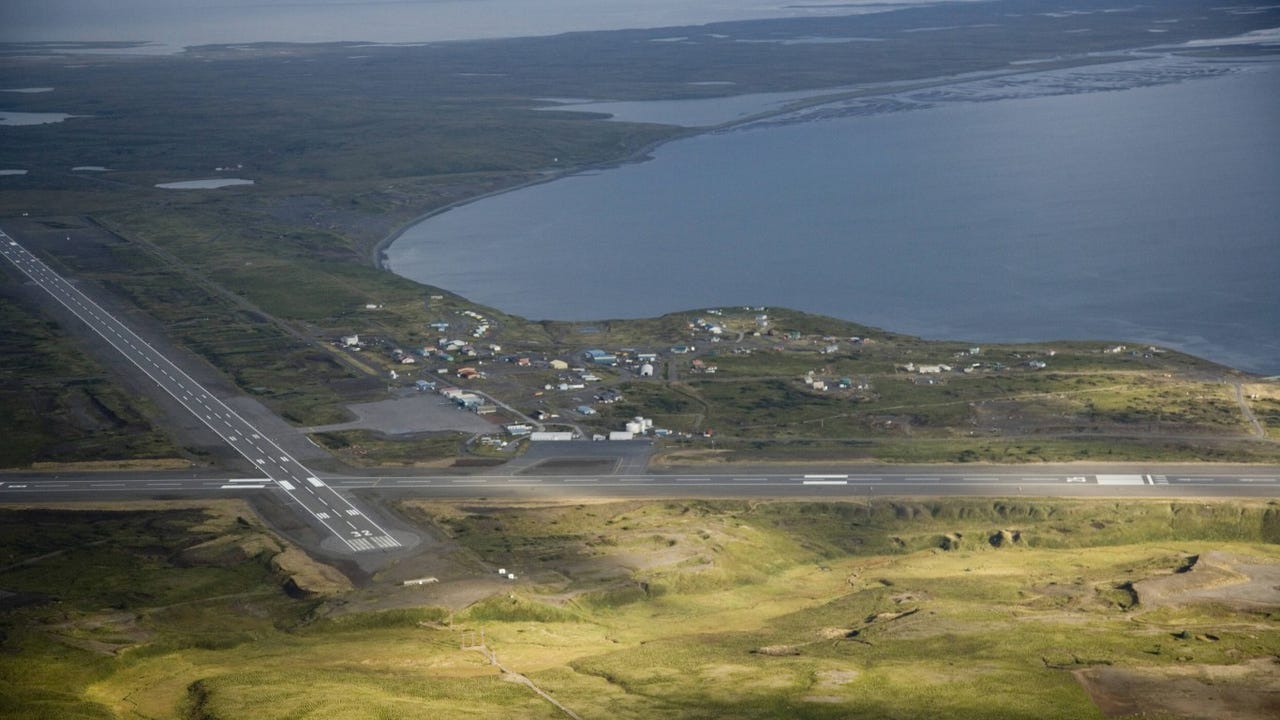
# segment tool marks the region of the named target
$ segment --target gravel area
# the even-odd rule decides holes
[[[459,408],[450,400],[434,393],[410,390],[386,400],[347,406],[359,419],[348,422],[308,428],[306,432],[323,432],[339,430],[362,429],[394,435],[441,431],[457,431],[477,433],[493,432],[496,428],[495,424],[476,414]]]

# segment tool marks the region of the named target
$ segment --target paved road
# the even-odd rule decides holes
[[[220,482],[219,488],[229,490],[272,490],[284,492],[307,517],[340,540],[343,546],[355,552],[397,548],[402,544],[340,493],[319,478],[283,449],[117,319],[7,235],[0,229],[0,253],[30,279],[92,329],[260,470],[264,476]],[[41,483],[41,491],[54,491],[54,487]]]

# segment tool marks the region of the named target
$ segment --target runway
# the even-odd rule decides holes
[[[637,497],[755,497],[847,499],[900,496],[1020,496],[1102,498],[1220,497],[1225,498],[1264,498],[1280,496],[1280,468],[1260,468],[1257,472],[1224,474],[1192,473],[1156,474],[1127,471],[1085,475],[1042,474],[1030,468],[980,474],[957,471],[941,473],[931,466],[931,475],[906,467],[897,472],[796,474],[786,473],[629,474],[589,476],[542,475],[400,476],[327,476],[324,481],[331,490],[449,498],[614,496]],[[48,497],[170,496],[236,494],[282,489],[260,478],[96,477],[30,478],[0,481],[0,499]]]
[[[323,528],[349,550],[357,552],[400,547],[401,543],[343,495],[319,478],[273,441],[115,317],[7,235],[0,229],[0,253],[33,282],[92,329],[140,370],[259,469],[261,477],[229,480],[221,483],[218,489],[244,491],[271,489],[283,492],[309,520]],[[81,488],[88,491],[107,490],[114,482],[100,481]],[[42,488],[43,492],[53,492],[55,487]],[[147,486],[153,492],[160,488]]]

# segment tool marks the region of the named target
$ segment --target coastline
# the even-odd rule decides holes
[[[1102,73],[1111,73],[1110,67],[1122,67],[1128,63],[1166,58],[1173,60],[1205,60],[1160,48],[1134,48],[1104,57],[1076,58],[1038,65],[1033,68],[1018,66],[997,70],[854,88],[830,88],[814,90],[811,96],[717,125],[686,127],[669,137],[649,144],[624,157],[608,161],[550,172],[526,182],[461,200],[423,214],[403,224],[376,245],[374,263],[381,269],[388,270],[386,250],[412,226],[441,213],[473,202],[585,172],[614,168],[655,158],[654,150],[671,141],[721,133],[782,116],[802,114],[806,109],[862,98],[873,98],[925,88],[943,88],[975,81],[1025,75],[1036,75],[1061,69],[1102,67]],[[1213,357],[1215,362],[1235,368],[1253,367],[1243,372],[1260,376],[1270,376],[1271,367],[1254,362],[1252,357],[1238,357],[1239,363],[1223,359],[1222,354],[1209,351],[1203,346],[1198,353],[1187,345],[1152,336],[1132,336],[1123,332],[1102,332],[1095,336],[1164,346],[1205,357]],[[586,322],[597,318],[573,316],[574,321]],[[430,251],[420,251],[427,262],[430,267]],[[938,339],[926,331],[921,337]],[[999,338],[979,338],[997,343]],[[1221,61],[1226,58],[1214,58],[1208,61]],[[1076,335],[1062,336],[1078,339]]]
[[[796,100],[779,107],[714,125],[700,126],[670,126],[682,129],[671,137],[651,142],[620,158],[552,171],[544,171],[542,176],[504,188],[461,199],[418,215],[403,223],[372,246],[368,260],[379,270],[395,273],[386,266],[386,250],[409,229],[426,220],[462,206],[587,172],[606,170],[650,160],[654,151],[663,146],[682,139],[726,131],[808,108],[864,97],[873,97],[930,88],[944,87],[977,80],[1026,75],[1061,69],[1123,63],[1142,58],[1129,54],[1143,51],[1139,48],[1120,52],[1114,55],[1065,58],[1032,66],[1023,66],[958,75],[947,75],[915,80],[891,81],[887,83],[874,83],[865,87],[839,87],[815,88],[811,97]],[[714,100],[738,96],[728,95],[705,99]]]
[[[401,224],[374,245],[370,251],[370,263],[378,269],[396,274],[386,266],[386,250],[409,229],[426,220],[454,209],[493,197],[551,182],[585,172],[609,169],[649,160],[654,150],[673,141],[704,134],[709,128],[691,128],[670,138],[648,143],[623,158],[553,171],[544,171],[542,176],[510,186],[452,202],[444,206],[427,211]]]

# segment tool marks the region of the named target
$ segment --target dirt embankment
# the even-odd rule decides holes
[[[1106,717],[1127,717],[1131,716],[1185,718],[1189,720],[1270,720],[1280,716],[1280,662],[1273,658],[1262,658],[1235,665],[1188,665],[1142,668],[1096,667],[1074,671],[1074,676]]]
[[[1196,557],[1186,570],[1172,575],[1153,578],[1134,583],[1133,589],[1143,609],[1211,603],[1245,611],[1262,612],[1280,609],[1280,562],[1216,551],[1210,551]]]
[[[1229,665],[1186,664],[1138,668],[1102,666],[1076,670],[1073,675],[1107,718],[1132,716],[1184,718],[1191,720],[1269,720],[1280,717],[1280,655]],[[1132,589],[1142,610],[1210,604],[1246,612],[1269,613],[1280,609],[1280,562],[1219,551],[1211,551],[1189,559],[1189,564],[1177,573],[1135,582]],[[1211,634],[1198,639],[1217,640]]]

